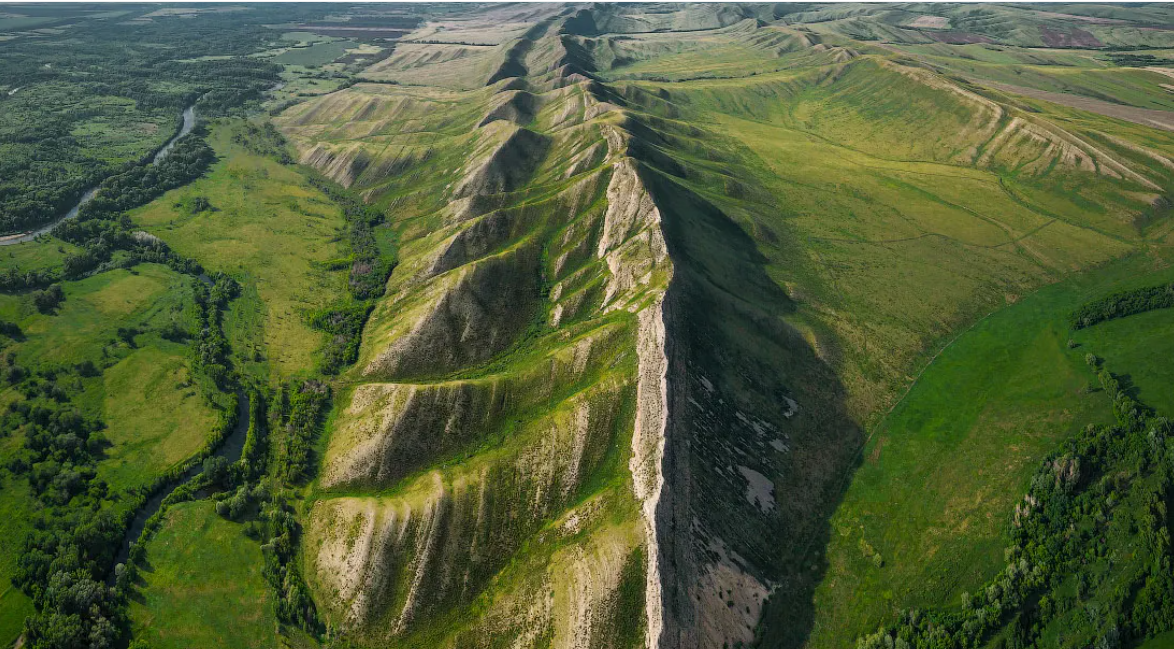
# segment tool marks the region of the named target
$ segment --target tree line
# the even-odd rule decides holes
[[[1104,391],[1111,397],[1116,422],[1109,425],[1088,424],[1037,467],[1028,490],[1009,522],[1009,542],[1002,571],[974,593],[963,594],[960,607],[950,610],[905,610],[897,620],[858,640],[857,649],[956,649],[983,646],[1000,632],[995,646],[1010,649],[1035,646],[1053,621],[1064,620],[1067,633],[1080,633],[1090,648],[1117,649],[1174,628],[1174,551],[1171,544],[1167,496],[1174,488],[1174,424],[1133,398],[1126,387],[1096,356],[1087,357]]]
[[[1158,309],[1174,307],[1174,284],[1158,285],[1117,292],[1103,298],[1086,303],[1076,310],[1070,317],[1070,323],[1073,329],[1082,329],[1109,320]]]
[[[322,351],[322,371],[329,375],[336,374],[357,360],[363,327],[374,306],[375,300],[384,294],[387,281],[395,266],[394,253],[382,251],[374,229],[384,222],[384,214],[350,195],[325,179],[312,177],[311,184],[328,195],[337,204],[341,206],[346,224],[345,240],[349,253],[348,257],[327,263],[328,268],[348,271],[348,295],[330,306],[312,313],[309,320],[312,326],[330,335]]]

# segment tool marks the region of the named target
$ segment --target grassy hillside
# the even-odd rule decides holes
[[[1154,357],[1149,321],[1169,324],[1169,313],[1160,311],[1111,323],[1116,329],[1071,333],[1068,315],[1084,302],[1118,290],[1170,281],[1174,274],[1164,260],[1135,256],[1051,285],[982,320],[939,353],[896,407],[873,432],[832,523],[834,529],[826,553],[826,573],[810,604],[816,614],[808,646],[837,647],[869,632],[901,610],[959,603],[962,592],[972,592],[1003,567],[1008,515],[1025,490],[1038,460],[1084,424],[1112,422],[1111,401],[1097,387],[1096,377],[1083,358],[1089,352],[1113,358],[1119,372],[1129,375],[1155,363],[1135,360]],[[1159,374],[1151,378],[1151,393],[1163,403],[1170,384]]]
[[[652,15],[635,8],[605,8],[546,23],[501,44],[421,43],[368,72],[413,86],[360,85],[288,110],[276,120],[307,163],[387,209],[402,241],[402,263],[368,325],[347,408],[332,423],[318,499],[311,512],[307,572],[318,576],[319,603],[340,595],[354,614],[403,631],[448,628],[452,608],[414,608],[420,586],[406,576],[434,564],[462,566],[467,559],[447,541],[437,550],[368,551],[369,542],[400,529],[416,538],[435,516],[443,516],[444,539],[456,538],[477,475],[528,443],[530,426],[546,427],[544,410],[516,401],[515,386],[561,323],[566,291],[558,261],[529,286],[533,252],[561,261],[565,248],[541,228],[566,228],[569,241],[589,206],[552,221],[546,198],[571,186],[550,181],[592,169],[590,140],[578,124],[598,123],[612,153],[623,141],[660,215],[672,272],[665,319],[672,360],[664,488],[674,500],[650,532],[673,568],[657,567],[667,632],[687,646],[751,640],[754,627],[770,645],[811,640],[840,647],[900,605],[885,598],[933,602],[984,581],[1001,566],[1002,523],[1033,470],[1074,425],[1112,420],[1104,394],[1085,391],[1092,377],[1079,350],[1067,347],[1066,313],[1094,290],[1131,277],[1116,260],[1165,239],[1171,141],[1159,130],[973,83],[924,62],[967,52],[928,44],[902,53],[858,38],[858,21],[898,41],[952,22],[1013,44],[1052,37],[1052,16],[992,7],[990,24],[955,7],[935,21],[915,7],[883,9],[863,5],[778,16],[744,7],[700,17],[683,11]],[[1166,107],[1155,73],[1123,69],[1083,52],[1029,53],[1014,48],[980,55],[989,80],[1055,64],[1030,84],[1082,94],[1114,93],[1141,109]],[[898,482],[866,462],[840,495],[864,434],[882,448],[876,464],[908,477]],[[472,307],[491,277],[507,310]],[[414,436],[443,423],[445,436],[425,447]],[[885,415],[929,362],[915,388],[887,420]],[[939,357],[936,351],[993,311]],[[591,300],[589,274],[574,281]],[[859,606],[849,599],[853,588],[866,588]],[[758,614],[772,585],[779,594]]]
[[[943,5],[811,4],[371,7],[296,10],[280,21],[266,8],[165,9],[129,20],[154,37],[187,20],[195,37],[239,11],[249,60],[204,55],[207,47],[183,39],[158,69],[192,69],[125,99],[114,92],[52,118],[73,137],[69,156],[101,148],[94,173],[137,155],[163,109],[197,84],[214,163],[176,172],[195,179],[129,211],[85,218],[58,232],[102,251],[95,272],[62,280],[86,255],[49,237],[1,252],[0,377],[13,384],[0,401],[72,405],[103,422],[104,449],[73,458],[69,439],[19,413],[0,442],[0,459],[31,483],[0,473],[0,531],[22,536],[40,505],[107,502],[73,490],[90,466],[119,498],[192,457],[241,395],[249,413],[243,462],[209,469],[170,499],[148,544],[130,609],[134,637],[161,646],[335,643],[349,647],[829,647],[932,646],[1136,646],[1174,624],[1165,505],[1168,423],[1152,416],[1172,409],[1169,308],[1071,329],[1071,311],[1116,290],[1174,282],[1170,186],[1174,186],[1174,13],[1167,5]],[[81,80],[3,77],[0,100],[31,120],[30,104]],[[29,607],[22,595],[0,589],[0,635]],[[201,78],[240,65],[239,94]],[[16,548],[0,549],[0,574],[15,574]],[[77,24],[82,49],[105,25]],[[17,30],[41,13],[0,17]]]
[[[563,108],[599,102],[582,87],[550,91],[534,102],[553,109],[488,121],[498,99],[485,91],[442,91],[363,85],[291,110],[278,121],[300,147],[303,159],[386,208],[399,240],[399,263],[366,328],[357,364],[347,376],[324,453],[320,477],[308,500],[303,564],[318,605],[331,624],[359,642],[402,646],[463,644],[478,641],[489,627],[499,639],[524,634],[564,643],[583,637],[635,647],[644,632],[620,603],[643,604],[638,588],[645,580],[643,527],[628,471],[639,382],[636,343],[641,315],[652,311],[668,278],[649,200],[631,163],[617,147],[608,161],[600,123]],[[420,164],[409,174],[389,177],[386,170],[412,157]],[[435,110],[460,100],[461,110]]]

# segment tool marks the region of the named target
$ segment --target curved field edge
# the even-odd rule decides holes
[[[133,490],[145,487],[199,451],[213,433],[218,397],[192,375],[186,346],[166,339],[159,333],[172,324],[186,324],[190,299],[185,280],[163,265],[140,264],[130,269],[118,269],[63,284],[65,300],[53,315],[37,312],[28,293],[0,296],[0,318],[17,324],[23,333],[4,347],[21,367],[40,369],[54,367],[66,369],[81,363],[93,363],[96,369],[92,376],[78,376],[66,386],[76,406],[86,415],[99,417],[108,424],[104,433],[111,444],[96,464],[97,475],[114,491]],[[33,611],[29,598],[10,583],[24,536],[29,531],[40,508],[24,477],[7,472],[0,482],[0,532],[9,543],[0,544],[0,570],[5,588],[0,592],[0,639],[14,639],[21,633],[24,618]],[[12,434],[0,439],[0,461],[7,465],[23,447],[23,434]],[[147,386],[138,398],[122,400],[110,396],[130,386]],[[23,399],[16,387],[7,387],[0,395],[0,405]],[[117,336],[120,329],[135,331],[129,343]],[[23,244],[10,259],[23,259]],[[39,252],[49,245],[25,244]]]
[[[226,333],[243,373],[267,383],[271,377],[304,376],[314,370],[315,354],[326,338],[308,323],[308,313],[329,303],[343,288],[340,273],[327,271],[324,264],[342,255],[338,239],[343,226],[341,211],[325,193],[311,185],[303,170],[281,164],[270,156],[250,150],[244,120],[214,121],[209,142],[220,159],[206,175],[129,213],[136,224],[160,238],[180,254],[195,259],[210,272],[219,270],[235,276],[244,288],[243,298],[233,302],[225,319]],[[197,210],[197,199],[204,199],[212,209]]]
[[[1073,309],[1112,292],[1174,279],[1168,252],[1140,253],[1072,276],[1038,291],[980,321],[938,354],[884,421],[871,434],[832,523],[833,531],[825,556],[815,558],[823,577],[813,596],[814,622],[806,647],[844,647],[906,609],[961,606],[961,593],[970,592],[1003,568],[1006,529],[1015,503],[1021,499],[1038,461],[1081,425],[1113,421],[1111,400],[1096,388],[1096,374],[1085,363],[1085,354],[1108,348],[1118,371],[1127,372],[1151,336],[1123,339],[1111,349],[1097,328],[1072,334],[1067,323]],[[1122,332],[1161,318],[1170,326],[1168,309],[1113,322]],[[1151,394],[1165,386],[1166,374],[1159,370],[1144,374]]]
[[[129,615],[135,635],[158,649],[212,646],[256,649],[279,646],[273,631],[276,624],[273,597],[261,573],[264,562],[259,544],[245,536],[241,525],[221,518],[209,500],[181,503],[169,508],[160,529],[148,544],[149,566],[140,571],[140,593],[130,605]]]

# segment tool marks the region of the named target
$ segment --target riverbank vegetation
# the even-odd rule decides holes
[[[382,215],[309,171],[292,169],[284,139],[275,130],[235,119],[215,122],[209,137],[218,159],[207,176],[130,213],[134,222],[206,268],[240,278],[240,297],[232,301],[222,316],[232,365],[242,378],[255,386],[250,395],[250,420],[240,464],[230,467],[223,481],[211,490],[219,514],[242,525],[247,535],[260,543],[264,559],[263,575],[272,593],[276,618],[292,633],[320,634],[323,630],[298,561],[301,530],[297,512],[301,489],[313,478],[319,461],[319,436],[332,403],[332,388],[327,379],[354,359],[341,351],[356,345],[372,300],[381,293],[395,260],[390,231],[382,226]],[[191,210],[190,204],[205,196],[216,210]],[[341,325],[339,313],[348,318],[345,329],[330,329]],[[280,349],[284,356],[271,359],[269,351]],[[325,329],[332,337],[318,335],[316,329]]]
[[[44,313],[23,302],[29,297],[0,296],[0,306],[20,329],[20,337],[4,341],[5,409],[0,428],[5,441],[3,459],[6,487],[25,482],[27,489],[6,489],[0,497],[6,508],[26,508],[22,523],[29,525],[0,553],[0,567],[38,611],[23,627],[28,646],[70,646],[71,638],[103,637],[113,642],[125,634],[124,596],[105,585],[130,518],[152,493],[180,475],[192,459],[206,454],[223,437],[233,402],[193,384],[186,345],[164,337],[170,330],[190,328],[194,303],[183,278],[164,266],[145,265],[132,270],[118,270],[63,284],[64,303],[54,312]],[[93,590],[97,599],[80,614],[74,608],[79,592]],[[0,612],[16,612],[23,605],[13,594],[5,593]],[[134,395],[121,394],[130,387],[148,391]]]
[[[281,12],[265,9],[244,12],[202,12],[190,19],[166,16],[136,19],[153,11],[151,7],[132,8],[120,21],[90,18],[84,8],[60,9],[54,19],[67,25],[59,30],[0,40],[0,86],[19,89],[0,96],[0,232],[29,229],[63,215],[85,190],[111,174],[121,173],[146,160],[177,130],[181,110],[199,100],[199,111],[207,116],[235,111],[278,82],[281,66],[248,56],[276,37],[264,24],[319,14],[317,9],[286,8]]]
[[[203,178],[165,194],[148,205],[128,212],[132,229],[142,229],[184,259],[191,259],[205,269],[233,274],[242,287],[241,296],[224,315],[225,331],[239,370],[261,384],[292,377],[307,377],[315,370],[317,350],[328,343],[326,335],[313,327],[310,314],[328,306],[347,291],[350,263],[337,267],[330,262],[347,256],[346,231],[348,220],[341,205],[309,181],[304,172],[282,162],[288,155],[273,133],[240,120],[221,120],[210,125],[208,140],[218,160]],[[193,212],[187,206],[201,196],[217,209]]]

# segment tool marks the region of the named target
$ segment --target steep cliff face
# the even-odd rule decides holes
[[[663,302],[672,274],[659,212],[628,149],[630,138],[597,83],[569,78],[556,32],[529,30],[512,48],[489,92],[471,89],[462,101],[481,106],[448,138],[432,138],[421,153],[418,139],[407,133],[402,155],[425,161],[412,177],[390,180],[350,173],[358,188],[379,183],[401,232],[401,261],[365,332],[363,348],[324,456],[317,499],[306,520],[305,558],[316,598],[337,631],[361,644],[488,646],[511,637],[517,646],[656,646],[661,616],[655,513],[661,494],[667,386]],[[310,135],[303,158],[332,174],[343,165]],[[294,139],[314,133],[314,107],[287,122]],[[406,128],[396,121],[405,101],[385,97],[387,133]],[[428,131],[428,111],[413,110],[406,124]],[[348,106],[364,102],[333,97],[319,101]],[[363,94],[361,84],[341,94]],[[509,81],[511,69],[526,79]]]
[[[842,306],[849,300],[892,303],[922,290],[905,266],[886,284],[837,282],[840,265],[820,259],[850,245],[902,246],[944,240],[959,244],[934,258],[970,292],[926,293],[940,311],[962,310],[984,294],[1037,284],[1063,270],[1056,261],[1102,240],[1032,216],[994,226],[963,191],[949,200],[915,193],[908,215],[883,201],[944,167],[965,168],[962,182],[986,183],[989,170],[1104,188],[1117,201],[1149,200],[1170,166],[1137,145],[1079,134],[926,70],[805,31],[764,26],[765,6],[652,13],[606,7],[534,15],[476,55],[420,41],[370,72],[418,85],[361,84],[291,109],[277,120],[310,163],[384,208],[400,239],[400,262],[365,330],[359,361],[345,380],[306,525],[304,558],[316,600],[337,632],[360,646],[706,648],[749,643],[762,635],[764,616],[783,626],[802,613],[776,609],[810,596],[831,511],[862,438],[861,423],[887,402],[875,396],[891,361],[852,355],[871,344],[909,359],[926,341],[891,314],[878,325]],[[715,68],[700,82],[601,81],[624,67],[678,55],[689,72],[706,50],[771,65],[734,80]],[[836,179],[825,189],[809,154],[818,144],[862,169],[892,164],[893,178]],[[758,159],[766,143],[731,136],[770,127],[796,148],[784,167]],[[857,233],[857,212],[877,206],[894,224]],[[653,31],[691,25],[709,30],[688,43]],[[951,231],[945,205],[976,220]],[[833,143],[844,134],[869,134],[855,149]],[[886,271],[901,248],[887,249],[873,266]],[[919,162],[876,160],[890,149]],[[1003,186],[1018,209],[1030,202]],[[656,73],[680,77],[682,63]],[[877,203],[851,203],[871,191]],[[462,68],[465,55],[487,63]],[[429,65],[443,77],[427,85]]]

